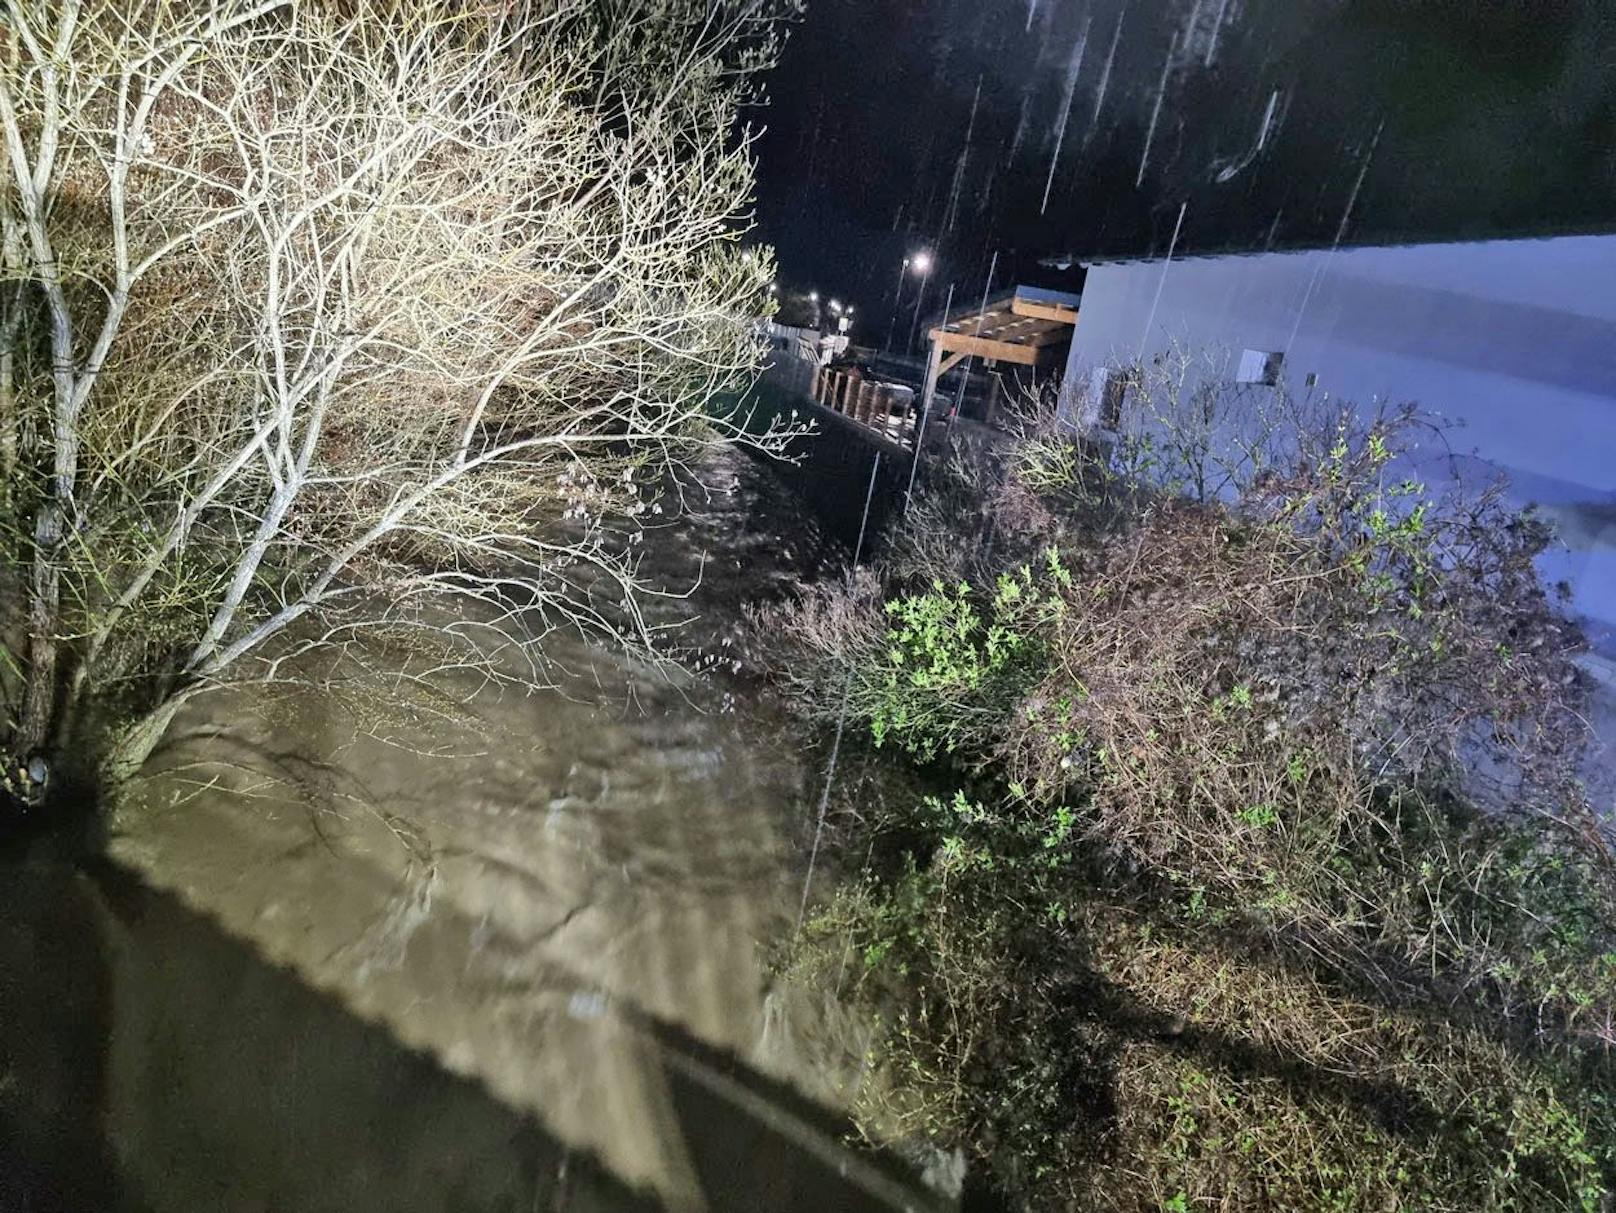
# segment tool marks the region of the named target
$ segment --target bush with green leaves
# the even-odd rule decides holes
[[[859,883],[843,888],[795,944],[798,971],[825,952],[860,956],[851,990],[884,1024],[885,1072],[861,1112],[872,1136],[922,1136],[965,1145],[1023,1206],[1041,1208],[1598,1208],[1616,1182],[1616,1064],[1616,902],[1610,838],[1575,779],[1584,740],[1578,630],[1533,568],[1549,529],[1507,506],[1501,490],[1432,492],[1398,471],[1409,414],[1360,423],[1346,413],[1270,434],[1270,447],[1224,495],[1192,500],[1109,453],[1041,428],[994,457],[997,474],[947,473],[933,524],[962,520],[956,543],[898,544],[893,564],[844,588],[814,587],[789,611],[779,671],[811,718],[862,721],[871,762],[907,763],[941,791],[847,829],[847,855],[869,859]],[[925,550],[949,553],[928,581]]]

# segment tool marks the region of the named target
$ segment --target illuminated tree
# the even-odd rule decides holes
[[[7,565],[6,689],[11,700],[8,779],[32,759],[91,752],[111,775],[140,763],[185,700],[230,680],[298,677],[369,631],[418,637],[440,662],[477,662],[491,677],[543,680],[541,637],[555,625],[652,651],[658,638],[637,605],[648,587],[606,520],[634,516],[644,487],[705,444],[745,437],[714,408],[756,365],[754,328],[772,266],[739,244],[753,179],[747,139],[736,120],[757,72],[772,60],[789,0],[479,3],[433,0],[6,0],[0,110],[4,274],[0,286],[0,452]],[[594,592],[579,592],[577,569],[590,569]]]

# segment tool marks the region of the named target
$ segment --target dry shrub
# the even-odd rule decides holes
[[[1616,1043],[1616,892],[1607,824],[1594,817],[1574,776],[1585,743],[1577,629],[1534,571],[1548,529],[1505,505],[1501,488],[1436,495],[1399,475],[1399,445],[1416,421],[1407,413],[1360,424],[1345,413],[1242,452],[1222,492],[1191,492],[1140,476],[1135,451],[1100,451],[1036,426],[977,470],[952,475],[925,516],[938,533],[899,545],[884,591],[819,589],[774,623],[790,642],[776,651],[823,720],[845,710],[955,796],[924,797],[845,842],[872,856],[865,885],[840,897],[798,944],[862,956],[856,995],[884,1014],[887,1078],[870,1132],[963,1144],[1019,1204],[1037,1208],[1597,1208],[1616,1177],[1610,1046]]]
[[[1098,1179],[1102,1208],[1169,1201],[1181,1191],[1192,1209],[1597,1207],[1604,1184],[1586,1125],[1599,1123],[1608,1142],[1613,1109],[1602,1093],[1480,1031],[1417,1010],[1376,1005],[1330,987],[1305,970],[1213,945],[1200,932],[1151,930],[1112,916],[1090,921],[1101,971],[1139,996],[1146,1010],[1174,1018],[1170,1035],[1128,1042],[1117,1058],[1118,1115],[1109,1144],[1116,1160]]]
[[[787,690],[796,708],[805,718],[834,723],[843,706],[843,668],[848,654],[873,651],[883,636],[880,608],[883,590],[880,581],[867,570],[858,570],[845,580],[812,582],[803,586],[799,595],[788,603],[749,604],[745,611],[754,653],[775,682]],[[789,646],[781,648],[780,639],[789,628]]]
[[[926,1141],[961,1148],[1021,1209],[1205,1209],[1600,1209],[1616,1153],[1616,1068],[1599,1053],[1573,1058],[1498,1038],[1485,1016],[1418,1005],[1396,1006],[1337,987],[1291,957],[1231,944],[1192,914],[1166,918],[1142,905],[1099,896],[1066,903],[1071,916],[1061,928],[1039,930],[1019,911],[1015,887],[945,853],[928,868],[844,887],[808,925],[797,945],[794,977],[872,1010],[876,1027],[869,1067],[851,1096],[860,1130],[874,1143]]]

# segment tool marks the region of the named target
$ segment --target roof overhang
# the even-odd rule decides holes
[[[929,332],[930,339],[942,354],[980,357],[991,361],[1032,366],[1041,364],[1061,346],[1070,341],[1078,316],[1078,297],[1051,292],[1020,289],[980,307],[952,313]]]

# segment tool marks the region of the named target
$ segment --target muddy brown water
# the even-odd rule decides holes
[[[742,633],[740,605],[842,557],[768,469],[732,453],[705,469],[716,490],[676,524],[647,537],[648,560],[673,584],[704,568],[696,596],[664,609],[702,615],[688,636],[703,651],[702,675],[671,675],[574,641],[556,640],[560,688],[531,695],[451,682],[457,708],[412,701],[378,680],[347,694],[219,694],[182,720],[94,851],[73,850],[59,835],[6,851],[0,928],[0,1210],[922,1209],[938,1205],[902,1164],[846,1148],[840,1110],[865,1065],[859,1031],[771,990],[762,950],[790,926],[801,884],[800,835],[815,776],[795,735],[756,690]]]

